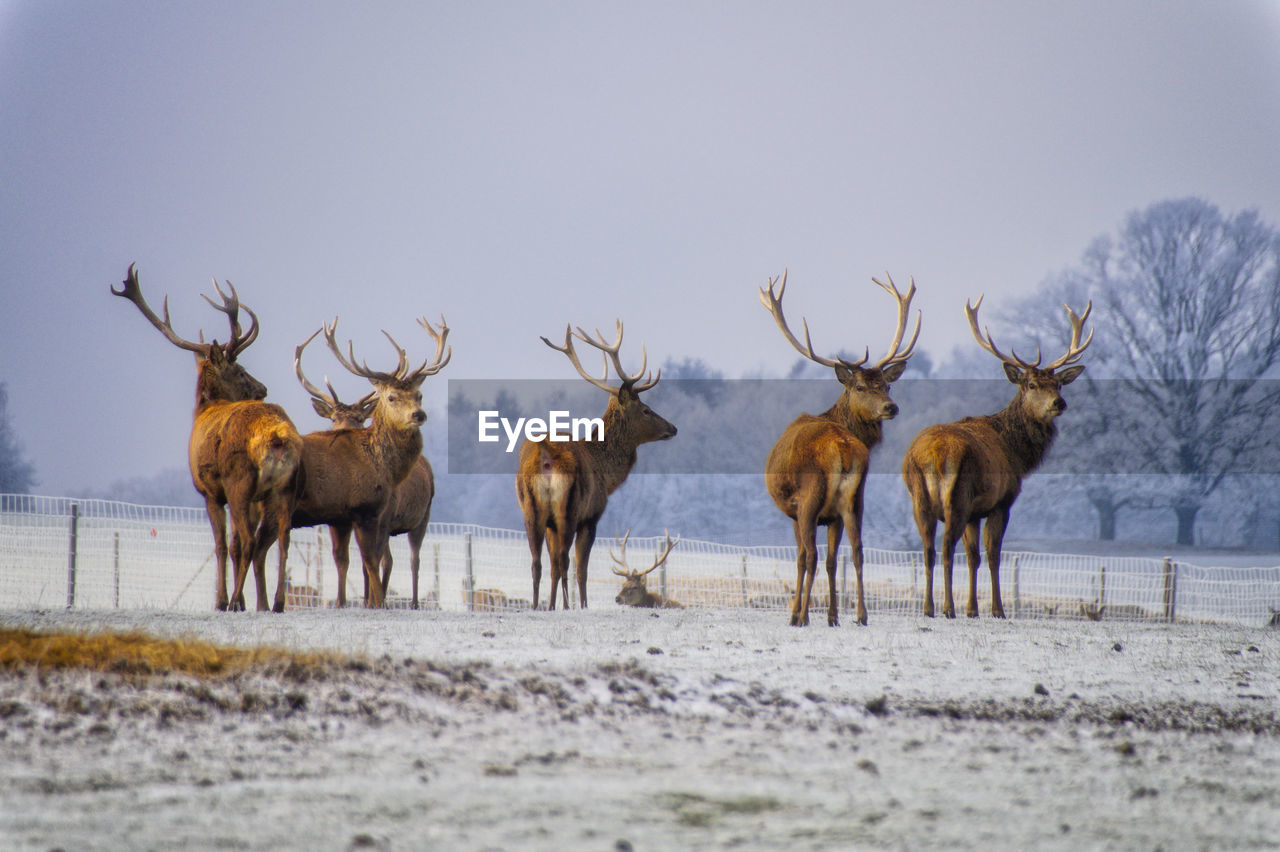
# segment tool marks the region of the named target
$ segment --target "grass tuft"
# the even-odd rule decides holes
[[[24,629],[0,628],[0,671],[13,671],[25,668],[76,669],[132,675],[147,675],[177,672],[206,677],[230,676],[254,667],[276,664],[305,668],[328,662],[333,658],[318,654],[306,654],[271,648],[248,649],[217,645],[194,639],[169,640],[156,638],[140,632],[91,634],[71,633],[42,633]]]

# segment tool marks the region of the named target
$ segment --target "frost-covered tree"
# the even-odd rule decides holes
[[[35,482],[35,467],[26,457],[11,422],[8,409],[8,395],[4,384],[0,382],[0,493],[29,493]]]
[[[1088,379],[1075,396],[1081,397],[1064,428],[1076,432],[1070,447],[1081,470],[1091,475],[1085,484],[1105,534],[1113,532],[1115,511],[1159,499],[1176,513],[1178,544],[1194,544],[1196,515],[1228,476],[1274,467],[1277,420],[1280,416],[1280,382],[1272,381],[1280,370],[1280,231],[1262,221],[1255,210],[1226,215],[1205,200],[1190,198],[1160,202],[1130,215],[1116,235],[1099,238],[1087,249],[1080,265],[1046,282],[1037,294],[1004,315],[1007,321],[1054,340],[1059,302],[1092,299],[1095,340],[1088,356]],[[1139,478],[1104,475],[1119,472],[1145,475]]]

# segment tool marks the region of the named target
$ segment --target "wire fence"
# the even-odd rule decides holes
[[[215,604],[216,565],[209,523],[203,509],[142,506],[106,500],[0,495],[0,608],[139,608],[208,610]],[[1005,612],[1012,618],[1275,624],[1280,617],[1280,567],[1201,566],[1171,559],[1004,552],[1000,579]],[[463,524],[431,524],[420,552],[419,607],[463,611],[519,610],[532,607],[530,559],[525,533]],[[796,585],[795,547],[747,547],[682,539],[665,563],[647,577],[648,589],[685,607],[787,610]],[[864,550],[864,587],[868,613],[921,613],[925,573],[920,551]],[[337,595],[337,574],[326,527],[294,530],[288,562],[287,607],[333,606]],[[597,539],[587,586],[588,603],[611,606],[622,585],[609,556],[611,540]],[[406,536],[396,536],[390,544],[394,566],[387,594],[388,607],[411,606],[411,553]],[[626,551],[632,570],[651,566],[665,540],[632,537]],[[856,583],[847,544],[838,556],[837,584],[841,609],[849,609]],[[828,603],[824,545],[819,546],[819,572],[812,591],[813,619],[820,621]],[[347,601],[360,602],[365,594],[358,551],[352,546]],[[957,611],[963,613],[968,597],[968,571],[959,556],[954,576]],[[990,613],[990,580],[986,565],[978,573],[979,612]],[[544,554],[541,598],[545,607],[550,588],[550,563]],[[940,569],[934,572],[935,608],[941,609],[943,583]],[[275,553],[267,558],[268,594],[274,596]],[[570,573],[568,595],[571,605],[578,604],[577,576]],[[245,582],[249,607],[255,605],[252,580]]]

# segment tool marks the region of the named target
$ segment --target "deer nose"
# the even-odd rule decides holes
[[[412,419],[416,424],[420,425],[426,422],[427,418],[426,412],[419,408],[412,414]]]
[[[899,412],[899,408],[896,403],[890,402],[885,405],[884,409],[884,413],[887,418],[895,418]]]
[[[1054,402],[1052,407],[1056,412],[1061,413],[1067,409],[1067,404],[1063,398],[1059,397]]]

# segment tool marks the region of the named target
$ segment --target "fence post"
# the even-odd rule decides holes
[[[68,569],[67,578],[67,598],[66,609],[70,609],[74,606],[76,581],[79,507],[78,503],[71,503],[71,510],[69,528]]]
[[[433,545],[433,590],[436,609],[440,609],[440,543],[436,541]]]
[[[1013,561],[1013,616],[1015,619],[1020,617],[1020,559],[1018,555],[1015,555]]]
[[[843,548],[840,549],[840,575],[841,579],[840,584],[841,589],[840,594],[840,600],[843,604],[842,609],[846,612],[849,610],[848,603],[847,568],[847,555]]]
[[[1162,562],[1163,582],[1163,597],[1164,617],[1166,621],[1172,623],[1176,616],[1176,563],[1169,557],[1165,557]]]
[[[472,551],[472,533],[468,530],[464,535],[464,601],[467,611],[474,611],[474,581]]]
[[[114,533],[113,550],[113,604],[114,608],[119,608],[119,591],[120,569],[120,534],[118,530]]]
[[[318,605],[323,607],[324,603],[323,580],[324,570],[324,538],[320,527],[316,527],[316,556],[315,560],[316,566],[316,586]]]
[[[742,605],[745,609],[749,603],[748,590],[748,576],[747,555],[745,552],[741,554],[741,577]]]

